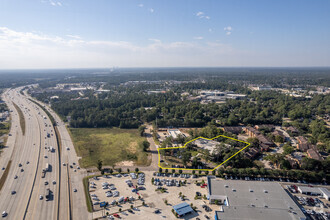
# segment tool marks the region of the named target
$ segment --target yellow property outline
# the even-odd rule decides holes
[[[194,170],[211,171],[215,170],[219,167],[228,161],[239,153],[245,149],[250,146],[250,143],[240,140],[222,135],[219,135],[211,139],[203,137],[198,137],[185,143],[185,145],[181,147],[175,147],[161,148],[157,148],[158,154],[158,166],[163,169],[167,169],[182,170]],[[169,150],[173,149],[186,148],[186,145],[198,139],[202,139],[211,140],[218,138],[218,137],[222,137],[230,139],[241,142],[246,144],[248,144],[230,157],[214,168],[212,169],[197,169],[179,168],[165,168],[160,165],[160,154],[159,150]]]

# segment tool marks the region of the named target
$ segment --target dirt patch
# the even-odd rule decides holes
[[[117,163],[116,162],[115,166],[134,166],[134,161],[122,161]]]
[[[137,151],[138,143],[136,142],[131,142],[129,145],[129,146],[127,150],[131,153],[135,154]]]

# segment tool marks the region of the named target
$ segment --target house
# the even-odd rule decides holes
[[[289,132],[291,132],[291,134],[296,135],[299,133],[298,129],[292,126],[290,126],[285,129]]]
[[[248,126],[247,128],[246,126],[244,130],[249,137],[256,137],[256,136],[261,134],[257,129],[253,128]]]
[[[302,136],[298,136],[297,138],[296,136],[297,142],[298,140],[297,148],[302,151],[305,152],[310,148],[310,144],[309,144],[307,139],[306,138]]]
[[[259,135],[257,135],[256,138],[258,139],[259,143],[260,146],[263,151],[267,151],[270,149],[268,148],[274,146],[274,143],[271,141],[265,136],[261,134]]]
[[[308,157],[312,159],[319,160],[323,160],[323,159],[317,150],[313,149],[308,149],[307,152]]]
[[[309,149],[309,143],[305,142],[306,143],[299,143],[297,144],[297,148],[302,151],[305,152]]]
[[[289,156],[286,158],[287,160],[290,164],[291,168],[296,169],[300,168],[299,167],[299,163],[300,164],[299,160],[297,160],[297,159],[290,156]]]
[[[308,142],[308,141],[305,137],[301,136],[300,136],[296,137],[296,138],[299,144],[300,142],[301,144],[304,143]]]
[[[259,153],[259,151],[258,150],[254,148],[250,148],[249,150],[245,152],[245,156],[249,158],[250,159],[254,159]]]
[[[266,130],[273,131],[275,128],[275,126],[270,124],[264,124],[262,125],[256,125],[255,128],[259,130]]]
[[[179,217],[180,217],[184,216],[193,212],[193,210],[189,204],[185,202],[184,202],[182,203],[181,203],[172,207],[173,208],[175,213],[177,213]]]
[[[242,128],[241,126],[226,126],[222,128],[223,131],[228,133],[232,133],[237,135],[241,133],[243,129]]]
[[[285,141],[286,137],[283,132],[279,130],[275,130],[275,131],[271,133],[275,136],[281,136]]]

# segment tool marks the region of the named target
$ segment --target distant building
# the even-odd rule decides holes
[[[193,212],[193,210],[189,204],[185,202],[181,203],[177,205],[173,206],[174,212],[178,214],[179,217],[182,217]]]
[[[309,144],[307,139],[306,138],[302,136],[298,136],[297,138],[296,136],[297,142],[298,140],[297,148],[302,151],[305,152],[310,148],[310,144]]]
[[[208,193],[207,197],[212,205],[217,200],[221,205],[219,209],[215,211],[215,219],[218,220],[226,219],[225,220],[244,219],[265,220],[263,219],[272,220],[284,219],[299,220],[307,219],[306,217],[297,205],[285,190],[281,186],[279,183],[273,182],[248,181],[230,180],[221,180],[211,176],[207,177],[208,185]]]

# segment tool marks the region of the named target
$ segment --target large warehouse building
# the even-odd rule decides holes
[[[219,211],[215,211],[215,219],[218,220],[242,219],[264,220],[264,219],[271,220],[301,220],[306,219],[306,217],[287,192],[281,187],[279,183],[273,182],[246,181],[232,180],[221,180],[210,176],[208,179],[208,198],[211,203],[217,203],[222,204]]]

